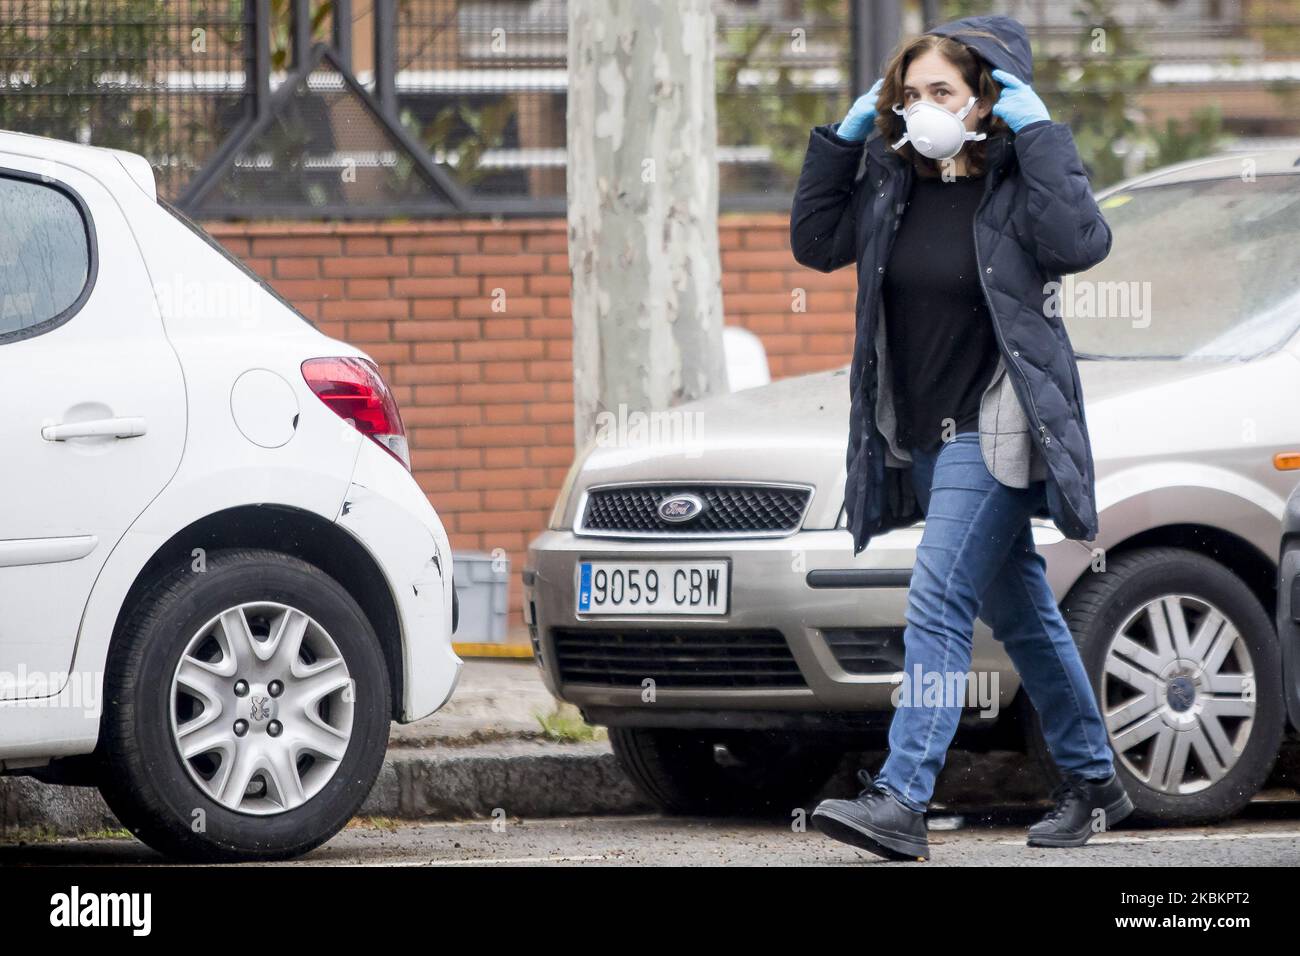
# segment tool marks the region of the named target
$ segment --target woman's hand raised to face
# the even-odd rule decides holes
[[[876,81],[868,92],[859,97],[854,103],[836,131],[837,135],[843,139],[855,142],[864,141],[876,114],[876,103],[884,82],[882,77]]]
[[[1000,97],[992,107],[992,112],[1004,120],[1015,133],[1031,123],[1051,119],[1046,106],[1030,86],[1012,74],[997,68],[991,74],[1003,87]]]

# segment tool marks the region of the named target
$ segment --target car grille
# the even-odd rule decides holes
[[[811,496],[811,488],[794,486],[727,484],[649,484],[599,488],[589,492],[578,533],[649,535],[776,535],[790,533],[798,529]],[[685,522],[669,522],[659,515],[659,506],[665,499],[688,493],[697,496],[705,503],[700,513]]]
[[[663,629],[621,628],[617,629],[559,628],[551,630],[561,682],[640,688],[646,679],[654,680],[656,688],[797,688],[807,686],[781,632],[774,629]]]
[[[903,628],[838,628],[823,630],[823,635],[840,666],[848,673],[857,675],[874,674],[891,674],[904,670]]]

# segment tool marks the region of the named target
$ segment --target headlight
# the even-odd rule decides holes
[[[565,523],[565,515],[574,484],[587,458],[587,450],[585,449],[576,455],[573,463],[568,471],[560,489],[548,521],[548,529],[553,530],[567,530]]]

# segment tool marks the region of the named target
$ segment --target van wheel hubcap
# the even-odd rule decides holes
[[[1216,784],[1236,764],[1249,739],[1256,709],[1254,664],[1245,643],[1232,621],[1207,601],[1184,593],[1156,597],[1135,611],[1114,633],[1106,654],[1101,695],[1102,711],[1115,753],[1131,774],[1151,789],[1171,795],[1193,794]]]
[[[274,602],[254,602],[232,607],[210,620],[191,638],[175,669],[170,692],[172,737],[188,774],[208,797],[232,811],[269,816],[296,808],[315,796],[334,775],[351,739],[355,694],[345,659],[328,633],[309,614]]]

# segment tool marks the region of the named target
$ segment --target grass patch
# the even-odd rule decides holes
[[[92,830],[86,832],[79,835],[82,839],[135,839],[129,830],[119,827],[111,827]]]
[[[28,845],[53,843],[63,839],[92,840],[114,839],[133,840],[134,836],[128,830],[118,827],[97,828],[79,832],[74,835],[59,833],[47,825],[31,827],[21,827],[10,830],[0,831],[0,845]]]
[[[34,827],[20,827],[0,832],[0,844],[9,845],[24,845],[50,843],[59,840],[61,836],[50,827],[42,825]]]
[[[382,816],[366,816],[353,818],[347,825],[348,829],[376,829],[392,833],[399,829],[401,822],[393,818]]]
[[[550,714],[535,713],[534,717],[538,721],[543,735],[546,739],[558,742],[573,743],[590,742],[605,739],[606,735],[604,728],[595,727],[586,723],[575,706],[565,703],[559,703]]]

